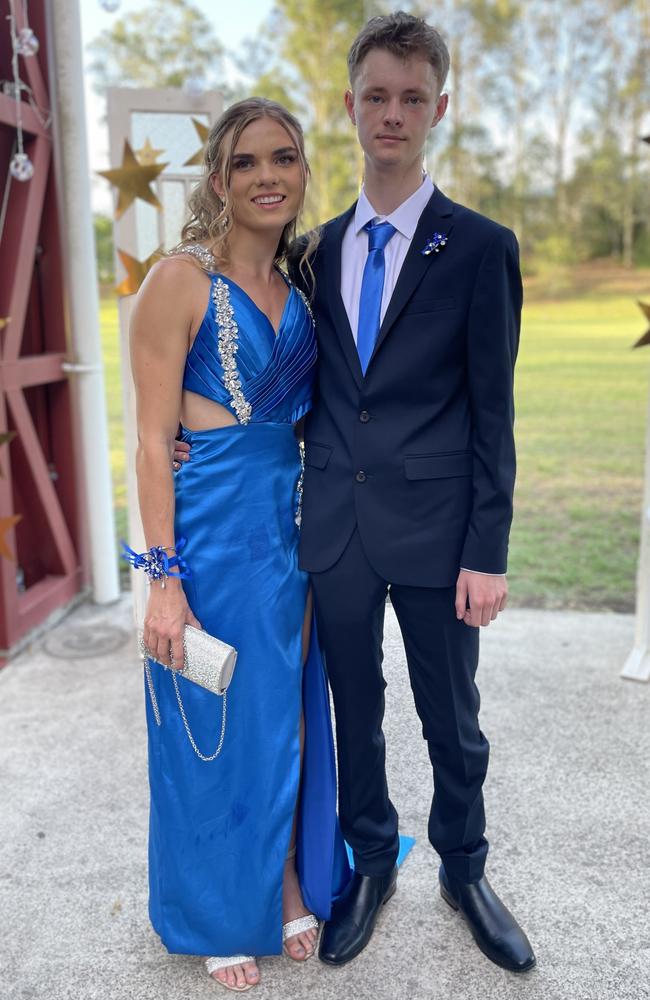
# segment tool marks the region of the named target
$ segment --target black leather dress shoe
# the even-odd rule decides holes
[[[533,968],[536,962],[535,955],[526,935],[513,916],[491,887],[485,876],[477,883],[464,883],[452,880],[441,865],[439,875],[441,896],[446,902],[463,916],[480,950],[495,964],[512,972],[524,972]]]
[[[369,942],[380,910],[396,891],[397,867],[388,874],[381,876],[373,876],[361,875],[355,872],[350,883],[333,905],[330,919],[325,923],[321,936],[319,950],[319,959],[329,965],[340,966],[356,958]]]

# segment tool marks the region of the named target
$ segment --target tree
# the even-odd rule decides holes
[[[88,47],[93,59],[89,68],[95,79],[96,90],[102,94],[109,86],[182,87],[189,78],[200,78],[207,87],[218,87],[222,77],[222,47],[215,34],[212,23],[188,0],[151,0],[147,6],[116,20],[110,30],[104,30]]]
[[[627,268],[634,264],[634,248],[637,226],[643,221],[647,232],[647,196],[644,200],[642,195],[648,191],[648,176],[642,177],[639,139],[644,113],[650,105],[650,8],[645,0],[618,0],[619,10],[615,19],[619,30],[623,30],[622,38],[626,42],[616,52],[616,68],[618,72],[619,87],[618,91],[620,139],[625,156],[625,167],[623,175],[622,234],[622,262]],[[645,211],[642,216],[639,209],[641,201],[645,201]]]
[[[501,149],[500,132],[494,127],[499,117],[494,109],[506,88],[500,88],[504,64],[511,71],[512,53],[510,47],[511,26],[519,15],[520,4],[512,0],[439,0],[432,18],[430,5],[414,0],[405,6],[410,12],[435,24],[447,42],[451,60],[450,75],[444,89],[450,93],[449,112],[431,138],[432,153],[427,157],[437,180],[453,198],[488,214],[498,211],[499,217],[514,222],[509,210],[508,163],[507,150]],[[507,93],[511,98],[513,85],[508,80]]]
[[[649,205],[650,177],[639,139],[644,110],[650,106],[650,10],[644,0],[607,0],[607,57],[591,94],[590,108],[591,122],[581,133],[573,177],[568,186],[574,241],[583,257],[617,255],[625,266],[630,267],[646,242],[650,228]]]
[[[277,0],[275,7],[256,40],[248,43],[248,65],[262,66],[262,72],[253,79],[252,88],[258,94],[279,100],[297,114],[305,130],[312,175],[304,222],[310,227],[341,212],[356,196],[361,174],[361,159],[353,128],[344,109],[343,95],[348,85],[346,59],[349,46],[365,19],[367,5],[361,0]]]

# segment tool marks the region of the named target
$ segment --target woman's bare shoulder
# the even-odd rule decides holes
[[[162,257],[151,267],[138,293],[138,302],[149,302],[153,297],[168,302],[178,302],[193,301],[196,294],[209,283],[209,277],[196,261],[187,255],[178,254]]]
[[[150,270],[149,274],[155,274],[157,282],[166,283],[185,282],[189,280],[204,281],[210,277],[194,257],[187,253],[180,252],[176,253],[173,252],[159,259]]]

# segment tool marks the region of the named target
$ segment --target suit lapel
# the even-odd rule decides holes
[[[324,293],[344,355],[359,388],[363,385],[363,375],[357,350],[346,309],[341,294],[341,253],[343,237],[356,208],[356,202],[344,213],[332,222],[327,233],[324,257],[325,268]]]
[[[399,275],[395,288],[387,309],[370,362],[370,365],[386,337],[419,283],[420,283],[432,262],[438,255],[434,252],[426,256],[421,253],[427,241],[437,230],[448,234],[452,227],[450,220],[453,214],[453,203],[437,187],[422,213]]]

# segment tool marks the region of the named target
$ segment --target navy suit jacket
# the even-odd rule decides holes
[[[366,555],[376,572],[388,581],[411,586],[445,587],[455,585],[460,567],[491,573],[505,573],[515,474],[513,375],[519,337],[522,294],[517,242],[512,231],[452,201],[436,189],[423,212],[382,323],[377,343],[364,378],[340,290],[342,238],[356,206],[323,227],[321,241],[311,261],[316,283],[313,304],[319,355],[314,405],[305,422],[305,472],[300,553],[301,567],[311,572],[325,571],[337,561],[357,526]],[[425,257],[421,251],[436,231],[449,235],[446,247]],[[302,248],[299,240],[289,262],[292,280],[310,292],[296,265]]]

